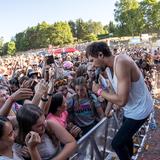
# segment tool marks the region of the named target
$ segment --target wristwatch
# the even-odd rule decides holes
[[[53,95],[53,93],[49,93],[46,95],[51,96]]]
[[[47,98],[43,98],[42,96],[41,100],[44,102],[47,102],[49,100]]]

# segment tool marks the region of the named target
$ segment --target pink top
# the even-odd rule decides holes
[[[49,120],[56,121],[54,120],[58,121],[65,129],[67,126],[67,121],[68,113],[69,112],[65,111],[63,112],[62,112],[60,116],[54,115],[51,113],[48,114],[47,119],[48,120]]]

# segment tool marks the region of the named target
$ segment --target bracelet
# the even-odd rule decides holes
[[[51,96],[53,95],[53,93],[49,93],[46,95]]]
[[[103,89],[101,88],[99,88],[97,92],[97,95],[99,96],[103,95],[102,94]]]
[[[42,96],[41,100],[44,102],[47,102],[49,100],[47,98],[43,98]]]

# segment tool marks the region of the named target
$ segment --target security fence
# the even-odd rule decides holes
[[[104,118],[93,128],[77,142],[79,147],[78,148],[77,152],[69,159],[71,160],[118,160],[118,158],[114,151],[112,150],[111,146],[111,142],[113,138],[118,130],[121,124],[122,120],[122,114],[114,112],[113,116],[109,118],[106,117]],[[134,139],[134,155],[131,159],[136,160],[139,154],[144,146],[144,144],[146,137],[146,132],[147,134],[149,128],[149,124],[153,115],[151,114],[147,121],[146,122],[139,130],[135,135],[133,139]]]

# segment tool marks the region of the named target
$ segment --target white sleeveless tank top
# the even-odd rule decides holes
[[[153,110],[153,101],[150,92],[149,92],[147,87],[144,81],[143,75],[140,72],[140,75],[139,80],[138,80],[135,82],[131,82],[131,88],[130,90],[127,104],[123,107],[124,111],[124,116],[127,118],[129,118],[137,120],[141,120],[146,118]],[[106,70],[108,77],[108,78],[112,84],[112,85],[116,93],[117,91],[117,85],[118,83],[117,78],[115,74],[115,66],[117,59],[118,56],[115,57],[113,68],[114,66],[114,74],[112,79],[112,75],[110,70],[108,67]]]

